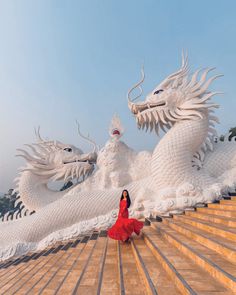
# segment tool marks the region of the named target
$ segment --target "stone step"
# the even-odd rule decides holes
[[[0,289],[6,288],[6,282],[12,293],[16,288],[18,294],[19,293],[23,285],[28,284],[32,287],[35,281],[37,282],[38,278],[38,274],[43,272],[43,270],[48,268],[58,260],[59,261],[61,256],[67,251],[71,243],[70,241],[66,242],[59,242],[49,249],[45,249],[43,254],[40,253],[26,263],[19,263],[10,273],[10,275],[8,275],[8,269],[6,269],[5,276],[8,277],[8,281],[0,280]],[[74,240],[72,247],[78,245],[78,240]],[[22,280],[23,275],[26,277]],[[24,284],[20,283],[22,282],[24,281]],[[10,266],[13,267],[15,266]]]
[[[118,262],[118,245],[117,241],[110,239],[108,239],[107,251],[106,251],[103,271],[102,278],[100,285],[100,294],[103,295],[112,294],[117,295],[121,294],[120,285],[119,271]]]
[[[220,209],[225,210],[232,211],[236,212],[236,203],[235,205],[229,204],[224,204],[214,203],[210,203],[212,204],[208,204],[208,208]]]
[[[157,291],[153,283],[143,259],[140,253],[140,251],[137,247],[135,242],[132,239],[131,244],[134,256],[136,260],[137,268],[141,277],[144,282],[145,287],[147,294],[153,295],[157,295]]]
[[[227,204],[236,206],[236,199],[232,199],[228,200],[220,200],[220,204]]]
[[[115,294],[131,294],[135,290],[135,294],[150,294],[146,289],[136,265],[133,249],[131,244],[124,244],[114,240],[108,239],[107,235],[99,235],[97,233],[77,241],[61,244],[59,248],[52,247],[49,252],[45,250],[40,256],[39,253],[35,253],[34,258],[37,254],[37,259],[30,259],[25,263],[22,262],[17,265],[5,269],[4,278],[6,279],[0,281],[0,293],[3,294]],[[9,277],[8,269],[12,272]]]
[[[72,266],[67,272],[66,278],[65,278],[60,286],[57,287],[57,294],[77,294],[79,285],[87,269],[90,262],[90,260],[96,247],[98,239],[94,240],[95,239],[89,239],[85,244],[85,245],[82,250],[78,254],[76,261],[73,262]]]
[[[111,239],[107,237],[106,231],[96,232],[87,236],[68,241],[60,242],[43,250],[6,261],[0,264],[0,294],[89,294],[136,294],[162,294],[210,294],[215,295],[224,294],[228,295],[235,291],[236,259],[236,242],[213,232],[204,230],[195,225],[190,224],[189,220],[222,230],[236,234],[236,228],[225,228],[226,224],[219,221],[223,219],[229,222],[230,217],[223,217],[198,211],[194,212],[189,211],[184,215],[174,215],[174,218],[162,218],[159,223],[154,219],[146,219],[142,237],[133,235],[130,243],[122,243]],[[200,218],[193,214],[203,215],[210,219]],[[216,210],[208,208],[201,209]]]
[[[231,196],[227,195],[222,195],[222,199],[227,200],[231,200]]]
[[[222,255],[231,262],[236,263],[236,245],[234,242],[221,238],[219,240],[219,237],[211,233],[205,232],[200,229],[197,228],[188,224],[185,224],[176,220],[165,221],[166,225],[167,223],[168,222],[168,226],[180,233],[193,240],[209,248],[210,249],[215,251],[221,255]]]
[[[52,248],[47,248],[40,252],[37,252],[32,255],[24,255],[21,257],[11,260],[3,262],[0,269],[0,281],[3,280],[4,276],[8,276],[13,274],[15,272],[25,267],[26,267],[26,262],[28,263],[29,261],[38,259],[40,256],[44,255],[44,256],[48,253],[53,252],[51,251],[55,250],[55,247],[50,247]],[[28,259],[27,256],[31,257],[31,259]]]
[[[219,209],[212,208],[206,207],[208,208],[197,208],[197,212],[199,212],[204,213],[202,212],[209,214],[213,214],[219,216],[231,217],[236,218],[236,211],[222,209],[218,208]]]
[[[56,243],[52,246],[53,245],[44,248],[42,251],[35,251],[27,253],[27,255],[16,256],[9,259],[5,260],[1,262],[0,263],[0,275],[2,271],[5,272],[5,269],[10,267],[13,265],[17,265],[22,262],[26,262],[30,260],[31,259],[36,259],[35,256],[40,256],[40,253],[42,256],[42,252],[44,252],[54,247],[54,248],[60,244],[62,243],[60,243],[56,244]]]
[[[13,284],[12,288],[9,289],[9,292],[17,292],[17,294],[125,294],[123,293],[132,294],[133,290],[136,289],[136,294],[148,294],[138,272],[131,244],[122,244],[116,241],[109,239],[106,236],[94,237],[94,240],[91,236],[86,242],[77,244],[76,249],[70,248],[63,254],[58,253],[55,259],[48,260],[44,269],[34,270],[34,274],[30,278],[22,280],[21,286]],[[139,289],[135,288],[139,283]],[[122,272],[122,279],[120,274]],[[113,284],[111,280],[113,278]]]
[[[186,210],[185,215],[196,218],[208,221],[214,223],[216,223],[228,226],[229,227],[236,227],[236,218],[232,218],[219,216],[212,214],[208,214],[204,212],[200,213],[202,212],[195,211],[193,212],[187,211]]]
[[[19,292],[23,294],[37,294],[35,293],[41,294],[43,290],[44,286],[45,286],[51,282],[58,272],[60,268],[61,269],[66,265],[69,259],[73,254],[71,254],[75,252],[70,247],[70,245],[66,246],[71,249],[67,249],[63,248],[62,249],[61,253],[59,252],[56,256],[55,262],[51,264],[47,264],[46,266],[41,269],[39,269],[37,273],[36,273],[21,285],[21,287],[17,290],[17,294]],[[79,245],[76,250],[81,247]],[[64,254],[62,253],[64,250]]]
[[[144,239],[146,243],[156,258],[169,275],[179,290],[183,294],[207,294],[214,293],[214,295],[219,294],[233,294],[233,292],[227,288],[215,279],[207,272],[195,263],[188,257],[184,255],[181,251],[176,248],[166,240],[160,232],[149,227],[143,230],[144,235]]]
[[[138,270],[132,248],[131,243],[123,243],[119,241],[118,244],[118,254],[119,262],[120,278],[121,294],[134,294],[134,290],[136,295],[153,294],[151,293],[145,288],[145,284],[140,275]]]
[[[230,288],[232,291],[236,293],[236,262],[235,264],[226,260],[222,255],[216,252],[181,234],[167,225],[172,221],[168,221],[163,224],[153,224],[152,226],[162,234],[168,242],[177,248],[181,252],[206,271],[213,277],[218,281],[222,283],[226,288]]]
[[[26,267],[26,263],[37,260],[41,257],[44,257],[50,255],[50,253],[56,254],[63,246],[62,242],[58,242],[50,246],[46,247],[45,249],[41,251],[37,251],[33,253],[30,253],[26,255],[22,255],[21,257],[15,258],[2,262],[0,266],[0,281],[5,276],[9,276],[9,275],[13,274],[13,272],[19,271]],[[80,240],[80,238],[76,239],[78,240],[73,240],[74,244],[78,243]],[[64,242],[65,245],[68,242]]]
[[[132,241],[131,241],[134,253],[137,263],[139,271],[142,277],[145,282],[146,288],[149,294],[159,294],[157,295],[175,294],[177,295],[182,294],[180,292],[170,279],[170,278],[159,262],[155,257],[151,251],[146,245],[143,239],[133,237]]]
[[[58,255],[58,263],[54,264],[49,270],[46,266],[47,272],[43,269],[39,271],[39,274],[36,274],[23,285],[19,291],[23,294],[28,294],[45,293],[45,291],[52,294],[51,290],[46,288],[57,279],[57,283],[55,285],[55,290],[62,284],[65,278],[68,271],[73,263],[79,256],[85,246],[85,243],[78,243],[74,248],[72,244],[72,246],[67,252],[65,257]]]
[[[103,237],[98,239],[95,246],[95,247],[91,256],[88,260],[87,266],[83,271],[84,273],[82,274],[77,282],[72,294],[96,294],[96,292],[98,292],[99,285],[102,279],[103,271],[104,259],[105,259],[104,255],[105,255],[104,251],[106,248],[108,239],[107,237]],[[52,290],[54,289],[53,285],[52,287],[51,285]]]
[[[24,265],[22,268],[18,269],[14,272],[9,275],[8,276],[6,271],[7,278],[3,280],[1,278],[0,285],[0,289],[2,292],[9,293],[9,291],[12,295],[13,293],[18,291],[26,282],[32,279],[35,275],[38,276],[40,272],[41,271],[51,267],[51,265],[55,264],[58,260],[58,256],[62,257],[65,253],[65,251],[59,251],[64,247],[66,247],[66,245],[62,245],[55,248],[50,252],[47,253],[38,260],[32,260]]]
[[[189,224],[202,230],[208,232],[212,233],[219,236],[230,240],[236,242],[236,229],[234,228],[230,228],[220,225],[221,224],[212,223],[195,218],[185,215],[183,216],[174,216],[175,219],[187,224]]]

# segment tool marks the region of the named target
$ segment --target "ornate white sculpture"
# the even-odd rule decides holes
[[[137,121],[138,127],[153,130],[158,134],[160,128],[170,129],[157,145],[152,153],[144,151],[139,153],[135,152],[119,139],[124,131],[118,118],[113,118],[110,130],[111,137],[97,155],[97,169],[82,182],[64,192],[51,192],[47,190],[45,185],[50,177],[56,179],[73,177],[73,173],[79,175],[91,172],[96,156],[95,152],[85,154],[77,148],[59,143],[43,142],[37,147],[42,147],[41,152],[31,147],[33,156],[23,152],[28,164],[23,173],[27,173],[24,180],[21,174],[19,186],[25,188],[20,191],[21,198],[28,208],[36,210],[34,214],[15,220],[6,221],[0,224],[1,239],[0,244],[0,259],[5,259],[13,255],[19,255],[33,249],[40,249],[57,240],[69,238],[99,228],[106,228],[113,224],[116,218],[120,195],[123,188],[129,189],[132,203],[129,215],[137,217],[146,216],[152,213],[164,213],[185,208],[200,202],[211,202],[219,198],[224,191],[230,187],[234,187],[235,161],[230,161],[223,168],[214,166],[214,158],[220,163],[235,154],[235,145],[226,142],[214,144],[213,139],[215,135],[214,123],[217,119],[212,113],[216,104],[209,102],[210,98],[217,93],[208,91],[209,84],[219,76],[215,76],[207,80],[207,75],[211,69],[206,69],[198,80],[199,70],[189,77],[187,58],[183,57],[181,69],[169,76],[150,93],[143,102],[135,103],[130,98],[132,90],[137,87],[141,88],[141,84],[144,80],[144,71],[141,81],[134,86],[128,93],[128,104]],[[223,157],[222,147],[232,154]],[[66,148],[73,148],[73,153],[69,157],[70,151],[62,151]],[[71,162],[78,159],[80,162]],[[46,198],[43,197],[46,190]]]
[[[112,119],[109,129],[109,133],[112,139],[113,138],[115,139],[113,140],[117,140],[123,135],[124,131],[124,128],[121,122],[119,117],[115,114]]]
[[[214,122],[219,123],[218,118],[213,115],[213,108],[217,108],[220,106],[209,101],[211,97],[222,92],[212,92],[208,90],[209,85],[217,78],[223,75],[216,75],[207,80],[207,74],[215,68],[206,69],[202,74],[199,81],[197,78],[201,70],[197,70],[190,78],[188,74],[188,67],[187,58],[183,56],[181,69],[169,76],[152,91],[146,98],[145,102],[134,103],[134,100],[141,96],[142,92],[141,84],[144,82],[144,73],[142,69],[142,79],[128,92],[128,104],[131,111],[136,117],[138,128],[155,130],[158,135],[160,127],[165,132],[165,127],[170,130],[161,140],[154,150],[152,158],[152,173],[157,191],[175,191],[176,197],[180,196],[178,190],[182,193],[181,186],[185,187],[185,189],[189,186],[194,190],[188,196],[194,195],[200,200],[207,202],[217,198],[219,193],[231,188],[235,188],[236,180],[236,166],[235,141],[226,139],[224,142],[214,140],[218,134],[214,127]],[[141,92],[139,96],[132,100],[130,98],[131,91],[137,87],[141,88]]]
[[[97,147],[95,143],[87,137],[84,137],[80,132],[78,124],[78,131],[81,137],[93,144],[93,151],[86,154],[81,149],[69,144],[64,144],[58,141],[47,141],[42,139],[38,130],[37,132],[38,142],[32,145],[26,144],[31,150],[31,154],[23,149],[16,149],[22,153],[22,154],[15,155],[25,158],[27,162],[27,166],[22,168],[19,176],[15,179],[16,183],[15,191],[20,195],[15,204],[16,205],[21,203],[21,212],[14,212],[13,220],[19,216],[26,216],[31,212],[39,209],[61,198],[67,194],[69,189],[62,191],[54,191],[48,188],[47,184],[51,181],[63,180],[65,182],[76,178],[77,182],[85,179],[93,172],[97,157]],[[5,216],[6,221],[10,216],[9,214]]]

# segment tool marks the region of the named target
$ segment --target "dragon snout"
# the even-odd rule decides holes
[[[97,159],[97,153],[94,152],[89,155],[89,160],[88,158],[89,162],[90,163],[96,163]]]
[[[147,109],[147,107],[146,103],[134,104],[136,103],[130,102],[129,103],[129,108],[134,115],[136,115],[140,112],[141,112],[146,109]]]

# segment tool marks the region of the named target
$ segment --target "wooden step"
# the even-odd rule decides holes
[[[220,216],[231,217],[236,218],[236,211],[222,209],[218,208],[219,209],[211,208],[207,207],[209,208],[197,208],[197,212],[199,212],[203,213],[203,212],[208,214],[212,214]]]
[[[143,239],[133,237],[132,241],[132,245],[134,253],[140,274],[145,282],[146,288],[149,294],[156,294],[160,295],[173,294],[179,295],[181,293],[173,283],[167,273],[156,259],[152,252],[146,245]]]
[[[189,224],[202,230],[208,232],[212,233],[219,236],[230,240],[235,242],[236,240],[236,229],[232,228],[226,228],[226,227],[219,224],[213,223],[215,224],[205,221],[199,219],[184,215],[185,216],[174,216],[175,219],[187,224]]]
[[[224,225],[228,227],[236,227],[236,218],[234,218],[224,217],[212,214],[208,214],[205,212],[194,211],[194,212],[187,211],[186,210],[185,215],[192,217],[197,218],[208,221],[214,223],[216,223]]]
[[[149,246],[157,260],[161,263],[162,267],[164,268],[178,288],[182,294],[210,294],[211,291],[213,295],[220,294],[233,294],[231,290],[229,290],[224,286],[216,280],[207,272],[193,262],[190,258],[186,257],[183,253],[174,247],[163,237],[161,233],[157,231],[152,228],[145,228],[143,231],[144,235],[144,239],[147,245]]]
[[[168,221],[167,224],[153,224],[152,226],[157,230],[165,237],[168,242],[174,246],[181,252],[206,271],[218,281],[222,283],[225,287],[229,288],[236,293],[236,263],[234,264],[226,260],[223,256],[212,250],[181,234],[168,226]]]
[[[225,239],[221,238],[219,240],[219,237],[211,233],[206,232],[193,226],[179,222],[175,220],[166,220],[165,223],[172,228],[182,234],[189,238],[194,240],[203,245],[204,245],[220,254],[226,256],[224,257],[230,261],[236,262],[236,247],[235,243]]]

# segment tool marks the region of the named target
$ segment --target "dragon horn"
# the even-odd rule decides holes
[[[94,141],[89,138],[89,134],[87,137],[82,134],[80,130],[80,126],[77,120],[76,119],[76,123],[78,128],[78,134],[84,139],[93,145],[94,149],[93,148],[93,152],[97,152],[98,151],[98,147],[95,141]]]

